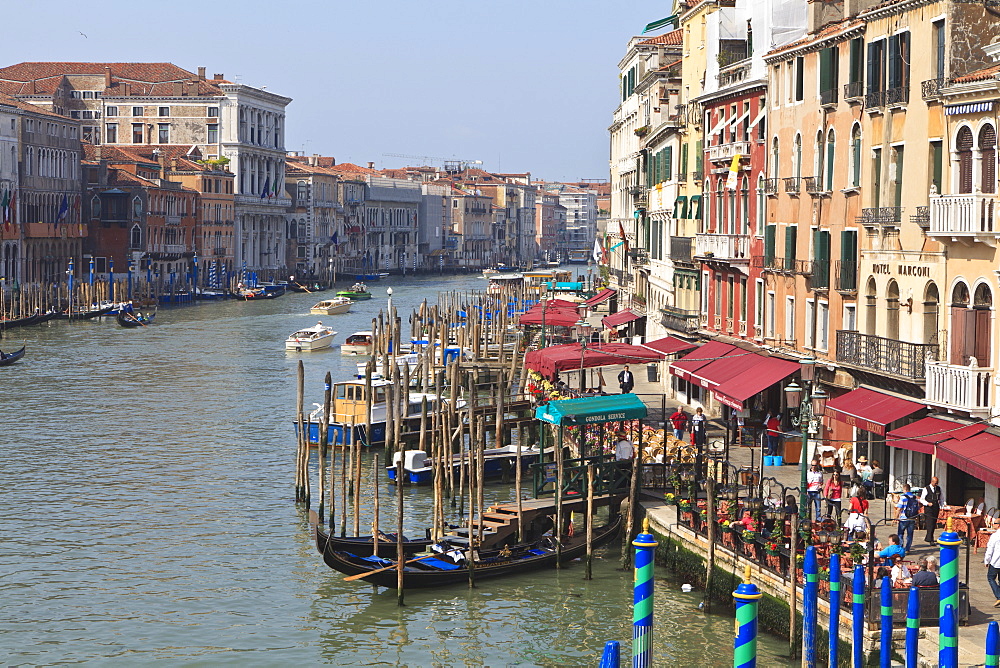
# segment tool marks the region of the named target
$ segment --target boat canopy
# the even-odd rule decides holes
[[[538,407],[535,415],[536,419],[556,425],[577,425],[602,423],[625,420],[646,418],[647,412],[646,406],[637,395],[629,393],[618,395],[587,397],[575,399],[555,400]]]

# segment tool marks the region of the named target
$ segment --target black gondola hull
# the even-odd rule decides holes
[[[25,353],[25,347],[22,347],[20,350],[7,354],[0,352],[0,367],[10,365],[23,357]]]

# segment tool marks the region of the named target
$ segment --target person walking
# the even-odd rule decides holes
[[[770,456],[774,456],[778,454],[779,442],[781,431],[781,414],[779,413],[773,415],[769,414],[765,420],[766,435],[767,447],[765,455]]]
[[[810,469],[807,473],[807,495],[812,507],[812,517],[813,521],[819,521],[821,516],[820,513],[820,501],[823,485],[824,475],[818,463],[814,460],[811,465]]]
[[[933,544],[935,541],[934,535],[938,517],[940,513],[940,504],[942,491],[939,485],[939,481],[938,477],[934,476],[930,478],[930,483],[922,490],[919,501],[923,507],[924,513],[924,519],[926,526],[925,542]]]
[[[987,567],[987,579],[989,583],[996,601],[993,607],[1000,608],[1000,530],[993,533],[988,543],[984,557],[984,563]]]
[[[672,424],[675,438],[683,441],[688,422],[688,417],[682,407],[678,407],[676,411],[669,417]]]
[[[707,439],[707,417],[704,415],[702,407],[698,407],[690,420],[690,429],[694,445],[701,447],[705,446]]]
[[[896,505],[898,522],[897,531],[900,541],[906,551],[910,551],[912,544],[916,518],[919,513],[920,503],[914,494],[912,494],[910,484],[904,483],[902,492]]]
[[[840,516],[842,508],[842,498],[843,490],[841,478],[841,468],[835,467],[832,475],[827,481],[823,490],[823,494],[826,500],[826,513],[840,524]]]
[[[851,497],[850,501],[849,512],[846,528],[849,532],[865,532],[867,523],[866,517],[869,506],[869,502],[865,497],[864,489],[859,487]]]
[[[631,393],[634,386],[634,376],[629,369],[629,365],[626,364],[618,375],[619,386],[622,394]]]

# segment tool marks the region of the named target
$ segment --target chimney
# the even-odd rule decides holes
[[[318,162],[318,156],[317,154],[313,154],[313,155],[309,157],[308,164],[313,167],[317,166]]]
[[[198,75],[198,79],[202,81],[206,80],[206,67],[202,66],[197,68]]]
[[[373,161],[369,161],[367,164],[368,169],[374,170],[375,163]]]
[[[177,169],[177,158],[173,156],[170,160],[171,171],[176,173]]]
[[[97,162],[102,160],[102,146],[99,144],[93,146],[94,158]]]
[[[215,73],[214,76],[214,80],[217,81],[221,81],[225,78],[223,73]]]
[[[179,96],[183,95],[183,82],[174,82],[173,89],[173,93],[175,97],[179,97]]]
[[[105,88],[110,88],[112,85],[112,76],[111,69],[108,65],[104,69]]]

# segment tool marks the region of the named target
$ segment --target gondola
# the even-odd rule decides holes
[[[475,580],[519,574],[556,566],[557,554],[551,537],[536,542],[506,546],[497,550],[480,551],[474,569]],[[319,525],[314,525],[317,548],[330,568],[349,575],[359,575],[371,571],[370,575],[358,579],[383,587],[397,588],[397,574],[395,561],[383,557],[365,556],[350,552],[327,549],[329,537]],[[404,566],[403,589],[428,588],[468,582],[469,575],[466,563],[450,556],[451,552],[409,558]],[[578,532],[575,536],[565,538],[559,560],[564,563],[584,555],[586,551],[585,532]],[[611,541],[620,532],[622,519],[619,514],[608,525],[594,528],[592,546],[597,547]]]
[[[66,312],[69,319],[91,319],[110,314],[115,308],[114,304],[102,308],[92,309],[85,311]]]
[[[34,314],[20,318],[0,320],[0,330],[10,329],[38,324],[46,320],[51,319],[45,314],[37,312]]]
[[[10,365],[23,357],[25,353],[25,348],[23,345],[21,349],[11,353],[4,353],[0,350],[0,367]]]
[[[372,536],[347,537],[340,537],[323,534],[323,545],[316,544],[321,554],[324,550],[348,552],[360,557],[372,556],[373,550]],[[411,555],[427,550],[433,542],[429,539],[412,539],[404,536],[403,545],[404,554]],[[396,555],[396,533],[380,533],[379,550],[383,555]]]
[[[155,318],[155,312],[147,315],[140,313],[134,313],[120,312],[115,315],[119,326],[126,328],[135,328],[147,325]]]

